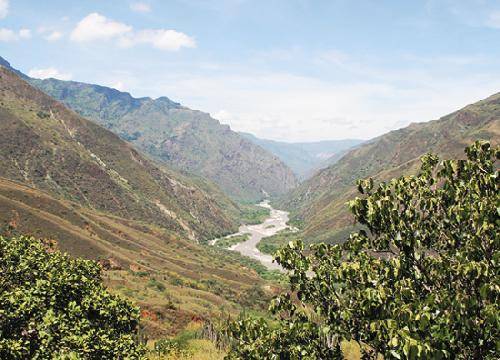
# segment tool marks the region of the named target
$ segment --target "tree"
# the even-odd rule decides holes
[[[488,142],[477,142],[466,149],[467,160],[448,160],[440,163],[436,156],[429,154],[423,157],[420,172],[414,176],[405,176],[375,185],[372,179],[358,181],[361,196],[351,201],[349,206],[356,219],[365,229],[351,235],[347,243],[335,245],[314,244],[306,252],[301,242],[290,243],[277,253],[277,260],[289,273],[290,291],[276,298],[270,308],[279,321],[277,327],[260,320],[246,319],[233,323],[231,329],[235,344],[228,358],[261,359],[322,359],[341,358],[341,342],[353,339],[360,344],[365,358],[375,358],[380,355],[387,359],[498,359],[500,355],[500,267],[499,237],[500,213],[499,177],[496,162],[500,156],[500,147],[493,148]]]
[[[75,259],[52,249],[48,250],[42,243],[30,237],[23,236],[6,238],[0,236],[0,359],[34,358],[132,359],[142,358],[144,352],[142,348],[135,340],[139,316],[138,309],[132,306],[126,301],[106,291],[101,281],[101,268],[96,262],[80,259]]]

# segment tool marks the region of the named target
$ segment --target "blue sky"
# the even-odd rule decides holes
[[[50,1],[0,0],[0,54],[15,67],[35,77],[50,76],[111,86],[138,96],[166,96],[189,107],[206,111],[235,130],[251,132],[261,137],[289,141],[307,141],[348,138],[370,138],[415,122],[438,118],[465,105],[500,91],[500,1],[430,1],[242,0],[120,0]]]

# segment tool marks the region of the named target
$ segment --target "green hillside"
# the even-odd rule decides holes
[[[360,178],[373,177],[377,180],[386,180],[403,174],[414,173],[419,165],[419,157],[428,152],[433,152],[446,158],[455,157],[464,157],[463,149],[475,139],[486,139],[498,144],[500,137],[500,93],[434,121],[412,124],[405,128],[393,131],[370,141],[351,151],[333,165],[321,171],[294,190],[280,202],[280,206],[292,210],[292,218],[304,222],[304,229],[299,236],[310,241],[322,241],[333,242],[345,239],[354,221],[348,212],[346,202],[356,195],[355,181]]]
[[[103,126],[157,159],[182,172],[193,173],[213,181],[226,193],[234,199],[246,202],[254,202],[262,198],[266,192],[271,195],[281,195],[297,185],[297,180],[291,169],[276,156],[223,125],[206,113],[189,109],[165,97],[154,99],[148,97],[134,98],[128,93],[102,86],[70,81],[32,79],[12,68],[6,60],[0,57],[0,64],[12,70],[52,97],[60,101],[79,114]]]
[[[267,273],[261,265],[227,251],[201,244],[205,239],[235,231],[242,213],[239,207],[225,197],[216,186],[198,178],[188,178],[150,160],[110,131],[81,117],[5,68],[0,66],[0,194],[0,233],[26,234],[48,239],[59,249],[72,255],[100,261],[106,270],[104,280],[112,291],[130,299],[140,306],[144,334],[153,339],[177,332],[194,319],[210,318],[223,312],[237,314],[243,306],[259,310],[276,289],[260,277]]]
[[[115,135],[90,121],[83,119],[6,69],[1,67],[0,92],[0,144],[0,176],[21,182],[63,198],[74,201],[93,209],[109,212],[117,216],[146,221],[175,230],[193,239],[206,239],[235,230],[237,206],[221,196],[213,197],[201,189],[191,180],[153,162]]]

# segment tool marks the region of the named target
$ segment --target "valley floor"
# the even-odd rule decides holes
[[[270,205],[268,200],[265,200],[259,204],[259,206],[270,209],[270,216],[262,223],[254,225],[242,225],[237,233],[227,236],[223,239],[245,236],[247,236],[246,240],[230,246],[229,249],[238,252],[243,255],[257,260],[270,270],[277,270],[282,271],[282,269],[274,260],[273,256],[261,252],[257,247],[258,243],[264,238],[274,235],[280,231],[291,228],[287,224],[289,217],[289,213],[285,211],[275,209]],[[221,240],[222,239],[212,241],[212,245]]]

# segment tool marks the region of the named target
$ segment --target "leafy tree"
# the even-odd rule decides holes
[[[142,358],[144,351],[135,341],[139,315],[137,309],[124,300],[107,292],[101,281],[101,268],[96,262],[80,259],[75,259],[52,249],[48,249],[40,242],[32,238],[23,236],[7,238],[0,236],[0,359],[32,358],[37,359],[62,358],[75,359],[79,358],[92,359],[135,359]]]
[[[341,358],[341,342],[354,339],[360,344],[365,358],[406,359],[498,359],[500,355],[500,284],[499,219],[500,211],[499,178],[496,163],[500,156],[500,147],[493,148],[488,142],[477,142],[466,149],[467,160],[448,160],[440,163],[437,157],[430,154],[423,157],[421,171],[416,176],[404,176],[376,186],[372,179],[357,182],[361,196],[348,203],[357,221],[367,230],[351,234],[349,241],[336,245],[314,244],[306,252],[301,242],[291,243],[278,252],[277,261],[288,271],[291,291],[276,298],[270,308],[278,319],[278,326],[271,326],[262,320],[244,319],[233,323],[231,329],[235,344],[228,359],[320,359]]]

